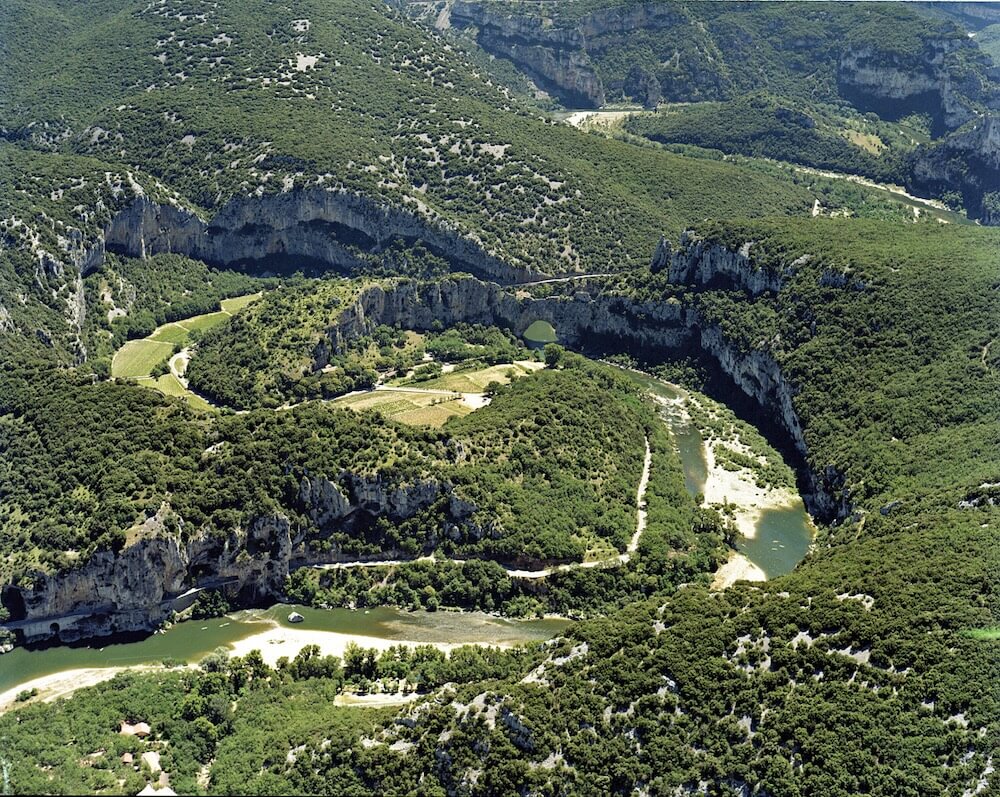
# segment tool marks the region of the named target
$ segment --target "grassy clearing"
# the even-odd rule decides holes
[[[230,313],[218,312],[201,315],[186,319],[181,323],[189,332],[204,331],[212,328],[220,324],[230,317]]]
[[[186,389],[171,372],[158,378],[154,381],[144,381],[143,384],[154,387],[166,395],[182,398],[194,409],[205,411],[213,409],[206,400]]]
[[[983,628],[971,629],[965,632],[966,635],[974,639],[985,641],[1000,640],[1000,627],[990,627],[988,628]]]
[[[191,331],[180,323],[168,323],[156,329],[149,339],[174,344],[186,344]]]
[[[527,374],[544,367],[543,363],[532,361],[519,361],[514,363],[475,368],[467,370],[457,370],[423,382],[409,382],[404,379],[392,381],[392,385],[410,385],[422,389],[451,391],[465,393],[482,393],[490,382],[506,384],[513,378]]]
[[[583,557],[583,562],[606,561],[618,556],[619,552],[607,540],[588,538],[584,541],[581,537],[581,541],[589,545]]]
[[[149,376],[153,368],[172,353],[173,345],[168,342],[149,339],[128,341],[115,355],[112,362],[111,373],[113,377],[135,378]]]
[[[256,293],[222,300],[220,304],[223,312],[230,314],[234,314],[241,310],[250,304],[260,299],[264,295],[260,292]]]
[[[849,128],[843,131],[846,138],[854,145],[872,154],[877,155],[887,148],[885,143],[876,135]]]
[[[335,400],[337,405],[359,411],[373,409],[394,420],[413,425],[440,426],[451,417],[468,415],[472,410],[457,397],[453,398],[441,395],[400,392],[388,390],[381,390]]]

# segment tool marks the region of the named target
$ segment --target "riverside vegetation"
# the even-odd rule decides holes
[[[348,651],[340,661],[309,648],[271,668],[258,656],[212,655],[198,666],[129,673],[48,704],[30,696],[0,718],[0,756],[6,787],[15,792],[134,793],[159,777],[141,754],[155,752],[173,790],[184,793],[710,794],[988,794],[995,789],[1000,730],[998,487],[1000,476],[998,232],[870,208],[873,192],[855,185],[841,208],[870,218],[812,218],[813,185],[758,159],[786,132],[780,108],[822,117],[797,140],[796,160],[872,173],[892,152],[860,159],[836,137],[830,104],[903,152],[902,128],[925,122],[839,94],[836,39],[892,55],[901,74],[923,79],[926,20],[907,7],[726,6],[679,53],[674,81],[724,105],[678,111],[701,137],[713,132],[711,111],[764,125],[766,146],[731,159],[580,132],[546,117],[509,64],[493,64],[482,41],[436,34],[388,7],[347,0],[295,7],[169,0],[144,6],[18,0],[0,25],[0,463],[0,518],[4,619],[25,619],[45,590],[164,543],[214,553],[181,573],[181,589],[210,581],[225,560],[238,584],[203,593],[198,617],[282,592],[306,604],[478,608],[518,615],[554,612],[584,616],[552,641],[509,649]],[[496,278],[511,284],[541,273],[611,275],[506,288],[511,302],[550,301],[568,322],[585,312],[594,329],[555,325],[562,342],[700,383],[754,420],[797,461],[799,485],[821,523],[813,549],[789,575],[713,592],[710,575],[733,549],[733,527],[689,495],[670,433],[645,393],[616,369],[551,345],[543,367],[490,389],[490,404],[437,427],[403,424],[327,400],[400,370],[528,359],[517,332],[470,320],[417,331],[373,322],[348,335],[340,317],[362,289],[407,284],[445,287],[443,275],[497,258]],[[222,299],[264,294],[210,331],[195,335],[189,378],[221,407],[200,409],[110,376],[113,353],[164,323],[215,310]],[[974,42],[942,21],[931,34],[956,45],[942,62],[977,114],[996,101]],[[625,551],[636,528],[637,494],[648,442],[647,528],[628,562],[518,580],[509,568],[601,558]],[[203,263],[194,244],[224,233],[226,203],[249,199],[272,214],[231,229],[245,261]],[[661,41],[644,29],[626,47],[607,41],[592,57],[609,87],[631,61],[662,63]],[[551,13],[558,26],[640,5],[589,1],[515,6],[515,12]],[[782,32],[749,69],[729,69],[713,90],[701,62],[745,63],[739,31]],[[98,591],[129,597],[116,580],[72,599],[94,611],[141,617],[147,605],[104,606]],[[720,445],[718,455],[764,482],[787,484],[786,473]],[[157,210],[107,252],[100,242],[131,207]],[[363,195],[370,209],[337,215],[302,197]],[[344,705],[357,690],[419,699],[379,709]],[[323,570],[288,565],[421,556],[434,560]],[[400,207],[426,225],[368,234]],[[930,133],[948,114],[945,97],[929,92]],[[122,722],[149,722],[149,740],[119,734]],[[295,240],[334,242],[311,252],[283,250]],[[260,574],[279,559],[288,570],[271,583]],[[195,236],[191,213],[218,224]]]

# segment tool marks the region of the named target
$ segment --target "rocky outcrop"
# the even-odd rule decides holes
[[[728,376],[743,393],[783,428],[804,462],[808,461],[809,452],[805,439],[802,425],[794,406],[794,397],[797,391],[784,375],[779,364],[771,354],[760,350],[744,351],[732,341],[728,340],[717,327],[706,324],[696,311],[691,311],[686,320],[687,324],[698,331],[698,346],[717,363],[720,370]],[[803,498],[811,515],[828,520],[842,519],[851,513],[850,493],[844,490],[844,477],[834,468],[824,468],[820,473],[807,468],[804,474],[806,485]]]
[[[8,627],[26,644],[55,639],[66,642],[118,633],[153,630],[171,615],[177,598],[193,589],[220,589],[237,601],[254,602],[280,596],[288,573],[301,566],[357,558],[343,554],[336,546],[320,551],[310,546],[304,529],[293,529],[289,517],[280,511],[251,518],[245,527],[226,534],[211,532],[185,533],[182,517],[172,532],[163,520],[170,509],[165,507],[135,531],[132,542],[119,552],[101,551],[84,564],[57,574],[36,573],[25,583],[4,587],[4,605],[18,607]],[[335,528],[349,528],[354,524],[370,525],[374,518],[383,517],[395,522],[409,519],[443,499],[441,526],[427,544],[434,546],[440,540],[476,540],[501,533],[497,524],[477,518],[478,507],[452,493],[451,485],[426,478],[409,484],[392,483],[382,477],[343,473],[335,480],[306,475],[300,482],[297,508],[313,522],[312,530],[321,534]]]
[[[232,199],[207,222],[186,209],[140,197],[114,216],[104,231],[105,247],[137,258],[165,252],[178,253],[220,266],[291,257],[309,260],[347,271],[364,265],[357,251],[377,252],[398,240],[423,242],[426,247],[448,260],[458,270],[466,271],[502,282],[526,281],[542,275],[511,266],[484,251],[477,241],[444,222],[432,222],[405,208],[380,204],[366,196],[342,190],[314,189]]]
[[[940,195],[951,190],[962,194],[962,200],[970,216],[990,225],[1000,225],[1000,170],[1000,115],[990,115],[979,118],[948,136],[940,142],[918,149],[913,160],[909,185],[910,190]]]
[[[584,38],[580,31],[542,24],[538,18],[511,13],[498,4],[458,1],[451,7],[450,24],[457,28],[475,28],[477,41],[488,52],[507,58],[525,71],[541,88],[551,91],[570,105],[598,108],[605,103],[603,86],[586,52]]]
[[[837,74],[839,92],[863,111],[873,111],[886,118],[896,118],[911,113],[929,113],[934,121],[936,135],[955,129],[977,116],[972,103],[995,101],[972,70],[957,70],[953,54],[962,49],[975,49],[967,39],[952,37],[925,41],[923,51],[917,56],[904,56],[872,46],[849,48],[839,58]]]
[[[569,25],[561,26],[546,15],[543,7],[538,14],[507,8],[503,4],[458,0],[449,11],[450,27],[472,31],[478,43],[488,52],[509,59],[544,89],[555,95],[569,107],[600,108],[611,94],[632,98],[651,108],[656,106],[664,94],[660,79],[651,71],[637,65],[621,78],[612,78],[606,84],[591,59],[623,46],[623,38],[642,30],[679,29],[691,36],[703,38],[704,29],[695,25],[684,8],[672,3],[639,3],[596,10]],[[679,52],[672,62],[664,64],[666,75],[683,75],[683,80],[671,81],[669,98],[681,100],[718,96],[722,82],[717,70],[708,63],[679,70]],[[419,15],[419,3],[411,3],[410,13]],[[712,47],[701,48],[707,53]]]
[[[430,283],[404,281],[390,287],[374,286],[363,291],[355,302],[345,311],[316,348],[314,367],[321,367],[335,353],[341,351],[348,339],[366,334],[382,324],[417,330],[431,329],[435,324],[477,323],[509,329],[519,336],[535,321],[544,320],[556,327],[561,342],[583,350],[602,350],[610,343],[635,347],[677,350],[685,344],[689,335],[682,325],[680,301],[633,302],[621,297],[593,295],[586,290],[575,291],[572,295],[535,298],[524,292],[514,293],[498,285],[466,276]]]
[[[500,537],[504,530],[446,483],[426,477],[403,485],[382,477],[345,473],[335,475],[301,474],[293,513],[309,522],[294,524],[279,511],[252,518],[245,528],[222,534],[169,532],[155,517],[120,554],[99,553],[81,567],[53,576],[37,574],[32,585],[6,588],[3,602],[24,607],[13,626],[26,642],[55,638],[65,641],[123,631],[151,629],[169,615],[175,597],[194,587],[221,588],[248,601],[279,594],[287,574],[298,566],[348,559],[336,546],[309,546],[315,535],[329,539],[332,531],[370,529],[376,517],[398,522],[432,510],[438,527],[419,542],[426,551],[447,540],[458,542]],[[754,258],[752,241],[731,248],[685,233],[676,251],[661,243],[654,258],[679,286],[677,295],[645,301],[604,294],[582,282],[570,293],[539,298],[470,277],[455,277],[428,284],[409,280],[364,289],[316,350],[319,358],[327,356],[350,337],[366,334],[381,323],[419,330],[465,322],[505,327],[520,335],[534,321],[544,319],[554,325],[562,342],[582,350],[645,349],[661,355],[703,353],[746,396],[781,427],[805,463],[811,461],[805,434],[794,404],[797,391],[770,350],[741,346],[698,312],[697,292],[716,287],[745,290],[751,297],[780,291],[804,258],[777,269],[761,267]],[[807,506],[813,514],[825,519],[845,518],[851,511],[849,492],[835,467],[816,467],[805,473]],[[17,591],[16,601],[8,600],[11,588]]]
[[[746,291],[753,297],[769,291],[775,293],[781,289],[784,279],[791,275],[793,266],[789,266],[780,271],[760,265],[752,257],[753,242],[745,242],[736,250],[705,242],[689,231],[685,231],[681,238],[681,248],[673,254],[661,244],[654,255],[654,265],[671,255],[669,269],[670,281],[675,284],[695,286],[699,288],[734,285]]]
[[[794,403],[796,388],[784,375],[777,360],[766,350],[743,348],[702,317],[695,302],[684,302],[677,296],[642,302],[580,289],[569,295],[538,298],[469,277],[449,279],[434,283],[405,281],[389,288],[375,286],[363,292],[317,347],[317,364],[325,361],[351,338],[367,334],[380,324],[419,330],[431,328],[433,324],[476,323],[507,328],[519,336],[535,320],[546,320],[556,328],[560,342],[583,351],[644,350],[665,355],[698,352],[707,355],[739,390],[782,428],[804,463],[810,455]],[[761,266],[754,258],[752,241],[731,249],[702,239],[690,232],[684,234],[676,251],[662,241],[653,257],[654,266],[668,268],[672,283],[696,291],[715,288],[744,290],[752,297],[779,292],[795,270],[809,261],[807,256],[777,268]],[[850,511],[850,497],[843,489],[843,478],[834,468],[806,474],[806,502],[812,514],[825,519],[844,518]]]

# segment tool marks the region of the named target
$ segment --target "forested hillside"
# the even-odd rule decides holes
[[[991,795],[996,789],[1000,730],[1000,407],[1000,233],[989,228],[1000,208],[988,8],[862,4],[563,2],[266,2],[9,0],[0,13],[0,645],[0,670],[0,767],[5,792],[135,793],[152,784],[191,794],[432,794]],[[503,648],[421,643],[419,635],[378,637],[370,609],[447,626],[556,613],[557,638]],[[267,643],[189,661],[130,658],[137,637],[171,643],[178,628],[207,635],[253,622]],[[784,568],[766,571],[747,552],[784,555],[762,530],[780,512],[802,515],[801,547]],[[815,174],[817,168],[927,189],[973,219],[869,185]],[[601,134],[572,126],[558,100],[591,108],[629,104]],[[334,643],[313,618],[346,615],[373,647]],[[106,648],[119,677],[54,663]],[[276,605],[289,624],[236,611]],[[296,625],[290,602],[314,621]]]
[[[671,118],[653,123],[654,137],[697,143],[737,152],[775,157],[898,181],[912,190],[937,197],[986,223],[995,223],[1000,176],[997,149],[989,133],[1000,105],[996,72],[990,54],[989,5],[837,3],[774,6],[769,3],[653,3],[636,0],[578,0],[513,4],[481,0],[451,3],[399,0],[397,4],[414,16],[513,65],[534,82],[538,99],[572,108],[599,108],[624,102],[655,110],[660,104],[707,104],[689,110],[694,131],[674,130]],[[764,91],[795,107],[800,121],[820,107],[837,122],[824,136],[795,129],[795,114],[771,123],[746,119],[744,97]],[[891,156],[875,160],[856,150],[847,158],[839,134],[876,156],[886,147]]]

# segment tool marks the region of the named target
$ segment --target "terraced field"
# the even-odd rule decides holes
[[[451,417],[464,416],[489,402],[483,393],[490,382],[504,384],[544,367],[543,363],[531,361],[516,362],[449,372],[430,380],[416,382],[406,377],[396,379],[372,391],[345,396],[335,400],[336,404],[359,411],[373,409],[394,420],[413,425],[441,426]]]

